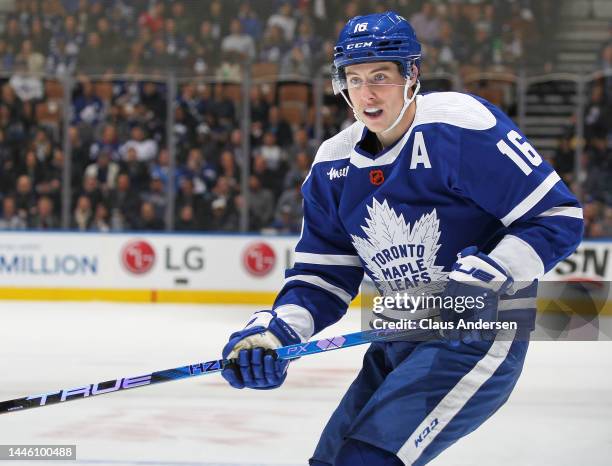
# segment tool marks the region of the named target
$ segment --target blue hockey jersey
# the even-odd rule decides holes
[[[365,271],[384,295],[443,283],[460,250],[473,244],[500,263],[517,283],[531,284],[573,251],[581,240],[583,227],[582,212],[578,202],[550,165],[542,159],[511,120],[496,107],[483,99],[463,93],[442,92],[417,96],[415,119],[403,138],[375,155],[363,149],[368,131],[362,123],[356,122],[321,145],[302,189],[304,198],[304,219],[301,236],[295,250],[295,265],[287,270],[285,282],[274,304],[274,310],[296,330],[304,340],[340,319],[357,293]],[[508,300],[507,311],[515,301],[517,309],[534,308],[535,298],[528,307],[522,299]]]

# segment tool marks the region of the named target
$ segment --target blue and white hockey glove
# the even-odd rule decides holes
[[[513,281],[501,266],[487,255],[481,252],[476,247],[472,246],[461,251],[458,255],[458,259],[453,266],[444,293],[446,297],[451,296],[455,305],[451,308],[443,307],[440,315],[443,322],[451,324],[453,328],[447,328],[444,332],[444,336],[454,344],[458,345],[460,341],[467,343],[474,341],[491,340],[495,337],[496,331],[491,329],[474,329],[474,324],[481,320],[484,324],[497,322],[498,316],[499,297],[511,288]]]
[[[285,381],[289,360],[278,360],[273,350],[277,348],[302,342],[300,337],[290,326],[277,316],[274,311],[267,310],[254,313],[251,319],[244,329],[231,334],[228,342],[223,349],[222,355],[224,359],[237,359],[236,363],[230,364],[223,369],[222,375],[232,387],[241,389],[245,387],[256,389],[268,389],[277,388]]]

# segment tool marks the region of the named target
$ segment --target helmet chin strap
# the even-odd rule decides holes
[[[404,103],[402,108],[397,118],[388,128],[381,132],[382,135],[390,131],[397,126],[404,116],[405,112],[416,97],[420,89],[420,82],[417,77],[415,90],[410,98],[408,96],[408,91],[412,85],[411,83],[411,79],[407,80],[404,86],[404,90],[403,97]],[[360,122],[365,124],[365,122],[359,117],[358,113],[348,98],[345,91],[342,91],[341,94],[348,105],[352,109],[355,119]]]
[[[384,130],[381,134],[384,134],[390,131],[398,125],[404,116],[405,112],[416,97],[420,89],[420,82],[417,77],[415,90],[410,98],[408,96],[408,90],[411,86],[411,80],[407,80],[404,86],[404,103],[402,108],[397,118],[388,128]]]

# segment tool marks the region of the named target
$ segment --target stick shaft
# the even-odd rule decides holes
[[[219,372],[230,360],[217,359],[159,371],[139,376],[122,378],[61,390],[28,396],[21,398],[0,402],[0,414],[55,404],[145,386]],[[324,339],[316,340],[301,344],[291,345],[275,349],[279,358],[288,360],[332,350],[349,347],[386,339],[398,335],[398,332],[372,331],[363,331]]]

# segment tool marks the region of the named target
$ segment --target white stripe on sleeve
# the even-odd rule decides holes
[[[411,465],[415,463],[427,447],[464,407],[465,405],[490,378],[505,360],[512,344],[513,335],[516,331],[506,332],[501,331],[497,336],[486,355],[454,386],[413,432],[395,455],[406,465]],[[437,419],[436,428],[431,430],[427,436],[421,437],[424,430]]]
[[[284,284],[297,280],[312,284],[325,290],[341,299],[348,306],[352,300],[351,295],[342,289],[332,284],[331,284],[319,277],[314,275],[297,275],[286,278]]]
[[[538,217],[557,216],[563,216],[575,218],[579,219],[583,219],[583,212],[581,208],[575,207],[554,207],[538,215]]]
[[[514,280],[513,290],[516,291],[529,285],[536,279],[540,278],[544,275],[545,269],[543,262],[537,253],[529,243],[518,237],[513,235],[506,235],[490,253],[489,257],[501,265]]]
[[[518,204],[505,216],[500,221],[507,227],[535,206],[553,187],[560,179],[559,175],[555,172],[551,172],[547,177],[540,185]]]
[[[295,262],[322,265],[328,265],[351,266],[360,267],[362,266],[358,255],[344,255],[322,254],[295,252]]]
[[[305,308],[301,306],[293,304],[285,304],[274,309],[278,317],[287,323],[300,337],[302,342],[308,341],[313,334],[315,326],[314,324],[314,320],[311,313]]]

